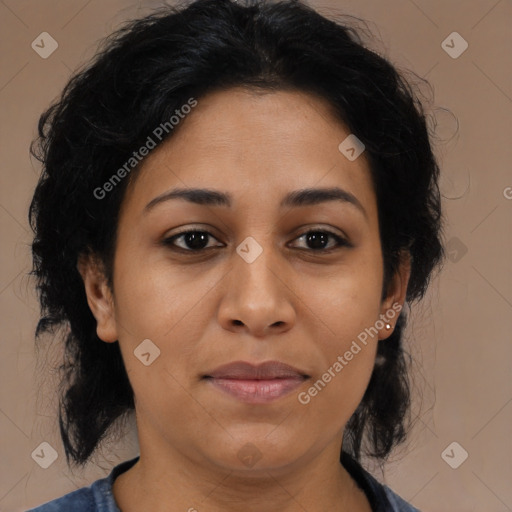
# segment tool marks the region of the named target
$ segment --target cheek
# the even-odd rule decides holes
[[[190,386],[198,372],[195,348],[191,340],[199,339],[205,328],[204,322],[206,317],[201,311],[197,296],[176,291],[164,293],[161,289],[162,283],[154,284],[147,279],[134,283],[123,291],[123,297],[118,299],[116,317],[119,335],[119,342],[125,367],[135,395],[137,409],[152,419],[152,423],[158,423],[160,415],[168,420],[178,415],[188,424],[204,420],[205,412],[190,397]]]
[[[170,340],[175,339],[184,326],[191,329],[189,336],[207,320],[204,310],[207,301],[201,300],[207,291],[216,284],[215,280],[209,277],[197,281],[192,274],[170,264],[161,258],[157,261],[141,258],[137,261],[126,258],[121,258],[116,262],[115,287],[115,315],[121,331],[130,337],[154,339],[165,345]]]
[[[351,341],[357,338],[359,334],[375,324],[379,317],[381,306],[382,276],[378,260],[369,265],[353,265],[342,269],[322,280],[321,286],[313,283],[304,286],[303,293],[305,308],[309,310],[309,317],[313,314],[322,330],[322,336],[315,336],[321,340],[326,352],[331,356],[341,354],[349,348]]]
[[[319,373],[312,376],[309,382],[309,387],[298,397],[299,403],[310,408],[309,417],[325,424],[329,424],[333,427],[341,428],[349,419],[361,401],[369,382],[374,366],[377,344],[377,339],[366,335],[365,330],[372,324],[368,324],[360,330],[360,325],[364,325],[363,320],[352,317],[349,321],[345,321],[339,330],[342,334],[335,337],[331,336],[329,343],[324,340],[322,348],[322,359],[323,363]]]
[[[139,404],[145,404],[168,409],[170,404],[176,409],[182,409],[186,403],[190,404],[190,397],[184,391],[190,381],[198,372],[196,351],[193,341],[201,338],[212,316],[205,311],[207,301],[201,300],[205,293],[202,287],[194,286],[184,273],[172,272],[157,265],[132,265],[127,261],[119,260],[115,277],[115,318],[120,346],[125,366],[135,394],[139,399]],[[204,289],[209,289],[207,282]]]
[[[321,429],[330,429],[332,435],[343,429],[361,401],[369,382],[373,368],[374,352],[372,347],[365,347],[348,362],[344,357],[342,362],[334,363],[307,388],[301,396],[299,401],[305,408],[309,408],[308,420],[319,425]]]
[[[321,293],[309,294],[307,301],[308,308],[318,313],[314,337],[317,341],[316,346],[320,353],[321,373],[313,376],[310,387],[306,389],[299,402],[310,408],[311,418],[319,418],[334,425],[342,425],[346,423],[359,404],[367,387],[374,365],[378,339],[373,328],[380,315],[381,274],[374,268],[364,270],[339,273],[337,279],[331,279],[329,286],[324,286]]]

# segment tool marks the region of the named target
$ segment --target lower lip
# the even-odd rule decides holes
[[[262,380],[244,380],[236,379],[208,378],[212,385],[218,389],[244,402],[254,404],[262,404],[274,401],[288,394],[299,387],[303,383],[305,379],[300,377],[295,378],[289,378]]]

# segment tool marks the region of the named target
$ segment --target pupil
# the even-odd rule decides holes
[[[326,244],[327,246],[328,241],[328,237],[329,236],[324,233],[314,232],[315,233],[310,233],[307,237],[307,242],[311,245],[313,249],[319,249],[324,248]]]
[[[185,239],[187,246],[192,249],[200,249],[204,248],[207,244],[207,234],[204,232],[192,232],[194,233],[189,233],[185,235]]]

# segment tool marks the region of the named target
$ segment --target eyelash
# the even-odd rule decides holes
[[[312,229],[303,233],[294,239],[296,240],[306,236],[311,233],[322,234],[326,234],[335,239],[336,245],[327,249],[316,249],[300,248],[299,250],[305,251],[318,254],[322,253],[324,254],[328,254],[343,247],[351,247],[351,244],[345,239],[329,230],[323,229]],[[181,232],[165,239],[161,242],[166,246],[170,246],[172,250],[185,253],[194,253],[198,254],[216,247],[208,247],[196,250],[192,249],[185,249],[181,247],[177,247],[174,243],[176,240],[185,235],[193,233],[200,233],[215,238],[213,234],[206,230],[194,229]]]

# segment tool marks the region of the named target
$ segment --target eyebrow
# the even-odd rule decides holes
[[[360,201],[351,193],[338,187],[331,187],[329,188],[307,188],[293,191],[287,194],[282,200],[280,204],[280,208],[289,207],[301,207],[315,205],[325,202],[337,201],[354,206],[357,209],[367,218],[367,213]],[[232,196],[228,193],[222,192],[217,190],[200,188],[178,188],[166,192],[156,197],[149,202],[144,209],[145,213],[150,210],[160,203],[175,199],[181,199],[199,205],[231,207],[233,203]]]

